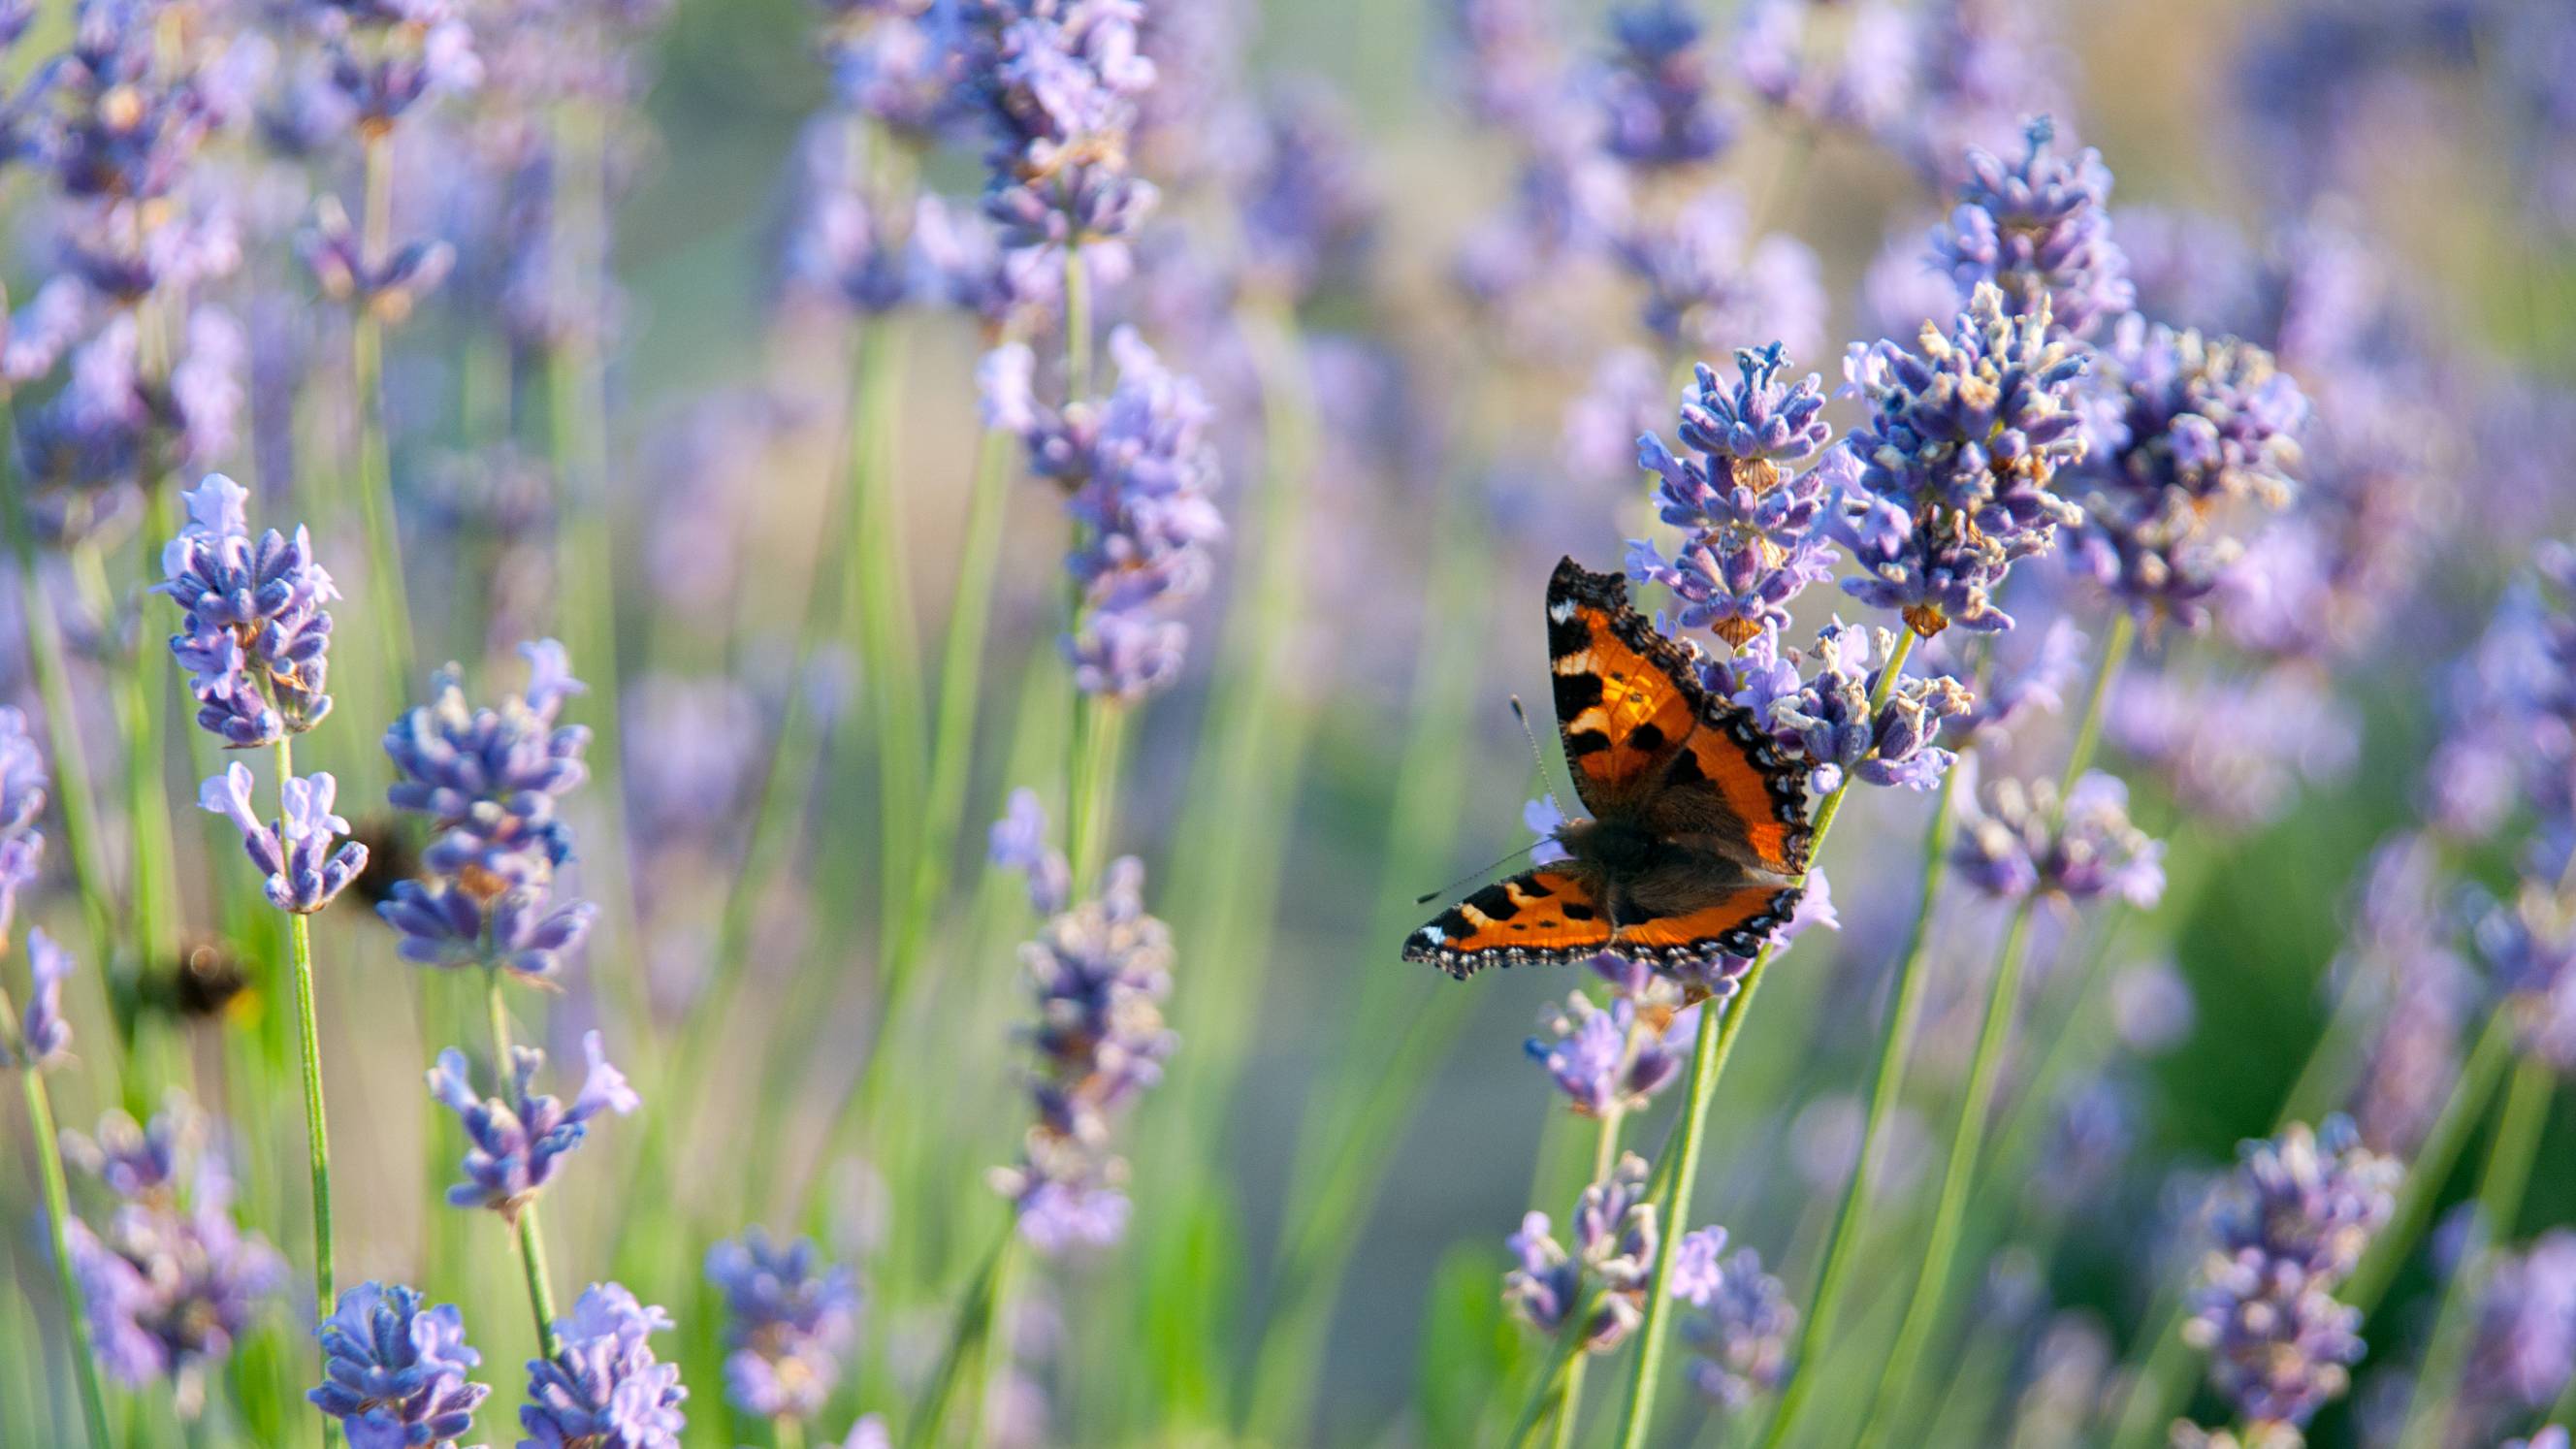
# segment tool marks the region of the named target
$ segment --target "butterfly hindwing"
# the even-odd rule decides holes
[[[1765,883],[1747,883],[1728,888],[1708,903],[1674,915],[1655,916],[1622,925],[1616,950],[1671,961],[1706,958],[1717,953],[1749,957],[1793,913],[1801,893],[1799,887]]]
[[[1548,638],[1555,705],[1568,767],[1583,803],[1596,815],[1616,813],[1656,788],[1674,756],[1698,726],[1703,696],[1692,660],[1682,648],[1660,634],[1628,604],[1625,580],[1616,575],[1589,573],[1568,557],[1557,566],[1547,593]]]
[[[1640,803],[1641,825],[1656,836],[1713,838],[1720,850],[1757,870],[1784,877],[1800,875],[1807,867],[1810,842],[1803,769],[1783,757],[1747,710],[1714,697],[1701,699],[1702,720],[1665,767],[1658,789]]]
[[[1484,966],[1529,963],[1565,963],[1588,958],[1612,942],[1610,922],[1590,883],[1577,873],[1543,867],[1488,884],[1413,933],[1405,942],[1404,959],[1429,961],[1459,979]]]

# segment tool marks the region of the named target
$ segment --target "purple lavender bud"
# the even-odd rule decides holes
[[[2105,772],[2089,771],[2060,802],[2053,782],[1999,778],[1982,792],[1980,803],[1963,807],[1954,859],[1979,891],[2001,899],[2020,900],[2039,893],[2081,902],[2114,891],[2138,909],[2153,907],[2163,890],[2162,843],[2147,836],[2128,821],[2126,784]]]
[[[725,1298],[728,1396],[736,1408],[753,1417],[810,1419],[820,1411],[838,1379],[842,1361],[857,1337],[860,1290],[853,1270],[825,1263],[809,1240],[778,1246],[756,1225],[737,1240],[721,1241],[707,1252],[705,1276]]]
[[[1734,128],[1712,95],[1709,57],[1698,18],[1677,0],[1646,0],[1610,13],[1611,55],[1599,89],[1605,124],[1602,148],[1625,163],[1647,172],[1707,162],[1727,147]]]
[[[1833,558],[1820,529],[1835,475],[1823,467],[1796,471],[1830,441],[1820,380],[1812,374],[1793,385],[1780,380],[1788,364],[1783,343],[1735,353],[1741,379],[1728,395],[1705,363],[1696,367],[1694,388],[1682,400],[1677,437],[1695,456],[1681,460],[1652,432],[1637,439],[1637,464],[1660,477],[1655,499],[1661,520],[1685,531],[1683,543],[1668,561],[1647,540],[1630,541],[1628,567],[1633,578],[1665,584],[1676,595],[1680,628],[1709,628],[1735,650],[1788,621],[1787,603],[1810,584],[1831,575]]]
[[[788,227],[780,270],[804,294],[829,299],[862,315],[882,314],[909,301],[913,288],[913,262],[905,251],[903,217],[888,215],[882,200],[871,195],[869,158],[847,118],[826,114],[810,122],[796,152],[792,193],[796,211]]]
[[[989,831],[989,860],[995,867],[1023,872],[1027,879],[1032,909],[1049,916],[1063,910],[1070,896],[1070,866],[1063,854],[1047,844],[1048,820],[1035,792],[1024,787],[1013,790],[1004,815]]]
[[[322,1413],[338,1421],[352,1446],[450,1445],[471,1428],[473,1416],[491,1389],[465,1377],[482,1359],[465,1341],[461,1313],[453,1304],[429,1308],[423,1295],[408,1287],[370,1281],[341,1292],[335,1313],[314,1330],[323,1351],[324,1383],[306,1396]]]
[[[1663,221],[1638,221],[1623,228],[1616,244],[1619,261],[1645,284],[1644,324],[1671,351],[1694,355],[1717,352],[1749,338],[1780,337],[1791,352],[1810,352],[1822,343],[1827,308],[1818,259],[1804,243],[1781,233],[1752,238],[1744,206],[1730,190],[1710,189]]]
[[[1507,1242],[1520,1264],[1505,1276],[1504,1300],[1522,1320],[1544,1334],[1554,1334],[1575,1314],[1587,1315],[1583,1350],[1599,1354],[1617,1347],[1640,1322],[1659,1244],[1655,1205],[1646,1190],[1647,1164],[1635,1154],[1623,1154],[1608,1180],[1585,1187],[1573,1216],[1574,1246],[1570,1252],[1553,1237],[1547,1214],[1531,1211]]]
[[[581,900],[556,906],[544,888],[517,884],[486,898],[453,880],[396,880],[376,913],[399,934],[398,953],[418,965],[451,969],[469,967],[497,969],[533,983],[558,979],[566,960],[585,942],[599,912],[595,904]]]
[[[1035,1058],[1027,1078],[1036,1114],[1018,1166],[993,1173],[994,1188],[1017,1206],[1021,1233],[1042,1252],[1053,1253],[1071,1245],[1101,1246],[1115,1241],[1124,1228],[1123,1164],[1106,1150],[1114,1119],[1156,1081],[1177,1039],[1164,1025],[1159,1003],[1169,993],[1171,953],[1168,928],[1142,908],[1143,867],[1130,857],[1111,863],[1096,899],[1077,902],[1051,918],[1021,954],[1037,1004],[1037,1022],[1021,1034]]]
[[[1135,231],[1159,198],[1156,188],[1131,172],[1127,160],[1137,115],[1136,99],[1155,79],[1154,66],[1138,52],[1134,8],[1107,0],[1077,0],[1043,14],[1009,16],[994,39],[989,107],[996,126],[985,209],[1003,228],[1005,244],[1017,250],[1114,246]]]
[[[674,1327],[663,1308],[641,1305],[629,1291],[614,1282],[588,1286],[570,1316],[553,1325],[561,1346],[553,1358],[530,1361],[529,1402],[519,1412],[532,1449],[679,1449],[686,1420],[680,1406],[687,1396],[676,1365],[659,1363],[648,1339],[653,1332]]]
[[[76,966],[69,953],[40,928],[31,928],[25,941],[31,981],[14,1051],[7,1043],[0,1043],[0,1065],[27,1070],[40,1070],[69,1049],[72,1034],[61,1010],[61,985]]]
[[[2482,1289],[2478,1328],[2466,1371],[2464,1404],[2487,1406],[2511,1405],[2525,1412],[2554,1404],[2576,1370],[2576,1233],[2562,1228],[2543,1233],[2525,1253],[2504,1255],[2492,1265]]]
[[[570,857],[570,838],[556,817],[556,801],[588,779],[583,756],[591,737],[587,727],[555,723],[564,699],[584,688],[569,676],[560,644],[544,639],[521,647],[530,664],[530,683],[498,708],[468,706],[454,665],[433,675],[434,703],[414,708],[389,726],[382,743],[397,772],[387,798],[398,809],[422,815],[442,834],[426,856],[432,871],[461,877],[480,894],[495,894],[491,881],[540,883]]]
[[[1670,1288],[1673,1295],[1696,1306],[1704,1306],[1724,1288],[1724,1271],[1721,1259],[1728,1237],[1727,1229],[1715,1225],[1686,1233],[1675,1246]]]
[[[446,0],[409,0],[400,4],[352,4],[336,6],[345,13],[323,28],[329,77],[362,134],[381,137],[412,107],[430,97],[474,90],[484,82],[484,66],[468,24]]]
[[[1948,334],[1926,323],[1913,354],[1888,341],[1852,349],[1844,364],[1848,387],[1871,403],[1872,418],[1844,442],[1862,469],[1841,500],[1834,529],[1864,572],[1843,587],[1868,604],[1901,612],[1909,626],[1928,639],[1953,622],[1978,630],[2009,628],[2012,618],[1990,602],[2014,560],[2052,548],[2058,527],[2081,522],[2082,514],[2050,490],[2062,467],[2084,456],[2086,445],[2075,403],[2087,362],[2084,352],[2051,334],[2045,298],[2030,315],[2007,312],[2001,292],[1982,283]]]
[[[476,1099],[463,1053],[451,1048],[442,1051],[426,1078],[432,1097],[461,1116],[470,1145],[463,1164],[466,1180],[449,1188],[447,1201],[458,1207],[491,1209],[514,1224],[520,1211],[549,1182],[560,1160],[583,1140],[589,1120],[605,1110],[629,1115],[642,1104],[620,1071],[606,1060],[599,1033],[591,1030],[582,1038],[589,1074],[572,1104],[534,1091],[535,1076],[544,1067],[545,1053],[533,1048],[513,1048],[508,1098]]]
[[[1528,1038],[1524,1051],[1545,1068],[1577,1114],[1592,1117],[1641,1109],[1678,1077],[1697,1030],[1698,1007],[1673,1012],[1668,1005],[1641,1013],[1637,1000],[1621,996],[1604,1009],[1576,991],[1561,1009],[1553,1009],[1540,1020],[1546,1035]]]
[[[164,581],[153,588],[174,598],[184,610],[181,631],[169,640],[173,656],[188,672],[201,726],[235,749],[264,746],[319,723],[332,708],[325,687],[331,619],[324,606],[340,596],[329,574],[314,561],[308,531],[299,525],[291,541],[272,529],[253,541],[245,513],[246,490],[223,474],[208,474],[198,488],[183,494],[191,520],[162,550]]]
[[[2015,315],[2039,315],[2063,337],[2087,337],[2108,319],[2131,311],[2135,300],[2125,256],[2113,240],[2107,202],[2113,178],[2091,147],[2070,158],[2052,151],[2055,123],[2043,115],[2027,125],[2023,157],[2012,166],[1984,150],[1971,150],[1958,204],[1947,225],[1934,231],[1934,255],[1963,291],[1987,284],[1998,286]]]
[[[98,1228],[76,1218],[63,1224],[69,1255],[101,1368],[118,1381],[139,1390],[164,1382],[173,1386],[181,1415],[193,1418],[203,1406],[207,1379],[221,1370],[237,1342],[255,1327],[288,1281],[285,1261],[255,1234],[243,1234],[231,1214],[232,1183],[219,1156],[203,1146],[203,1125],[185,1098],[175,1096],[146,1132],[120,1113],[102,1120],[96,1141],[68,1131],[62,1140],[65,1160],[100,1180],[120,1201]]]
[[[825,47],[839,104],[917,145],[936,142],[968,118],[969,7],[947,3],[925,6],[858,7],[827,31]]]
[[[308,915],[326,908],[366,865],[367,847],[355,841],[334,842],[351,831],[348,821],[332,812],[337,780],[327,772],[280,781],[281,816],[274,825],[259,817],[251,803],[253,776],[247,766],[237,761],[201,784],[199,808],[229,818],[241,835],[245,852],[265,877],[264,893],[279,910]]]
[[[1872,667],[1873,649],[1881,659],[1893,649],[1893,635],[1838,622],[1819,632],[1814,654],[1819,672],[1793,696],[1773,703],[1768,719],[1775,736],[1794,744],[1810,763],[1810,789],[1821,796],[1841,787],[1847,774],[1874,785],[1928,790],[1956,759],[1952,752],[1932,746],[1942,720],[1966,712],[1973,699],[1964,686],[1946,676],[1900,678],[1875,715],[1869,705],[1882,669]]]
[[[2194,1345],[2212,1351],[2211,1382],[2244,1418],[2302,1427],[2318,1408],[2343,1392],[2363,1347],[2356,1333],[2361,1314],[2331,1298],[2332,1289],[2352,1272],[2370,1238],[2393,1212],[2398,1164],[2361,1148],[2349,1120],[2335,1118],[2320,1133],[2294,1123],[2275,1141],[2245,1143],[2238,1169],[2213,1201],[2208,1220],[2212,1242],[2184,1334]]]
[[[1755,95],[1796,122],[1827,130],[1839,129],[1870,136],[1896,125],[1913,99],[1918,44],[1917,27],[1908,12],[1885,4],[1863,3],[1847,7],[1808,0],[1758,0],[1745,8],[1731,49],[1738,72]]]
[[[1701,1394],[1729,1414],[1743,1410],[1758,1395],[1770,1393],[1785,1381],[1800,1314],[1789,1305],[1782,1281],[1764,1272],[1758,1250],[1746,1248],[1717,1264],[1711,1291],[1693,1301],[1701,1311],[1683,1322],[1684,1337],[1696,1350],[1688,1375]]]
[[[1568,854],[1558,841],[1558,835],[1566,823],[1566,817],[1552,796],[1525,801],[1522,815],[1524,827],[1538,838],[1528,854],[1532,865],[1544,865],[1568,858]]]
[[[369,258],[362,237],[336,198],[325,194],[317,204],[313,224],[299,239],[299,251],[324,295],[334,301],[351,304],[385,322],[397,324],[408,319],[422,300],[435,291],[455,266],[455,249],[444,241],[417,241],[398,247],[380,258]]]

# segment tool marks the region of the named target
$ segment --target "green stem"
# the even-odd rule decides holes
[[[805,1438],[802,1422],[792,1416],[783,1415],[773,1420],[773,1441],[777,1449],[805,1449]]]
[[[316,1300],[319,1314],[326,1317],[335,1309],[335,1267],[328,1135],[320,1061],[320,1047],[308,915],[289,912],[290,962],[295,989],[304,1104],[308,1132],[309,1162],[314,1219]],[[282,735],[274,747],[280,784],[293,777],[291,738]]]
[[[2440,1443],[2451,1420],[2462,1371],[2474,1336],[2477,1302],[2496,1255],[2515,1232],[2528,1182],[2538,1153],[2556,1085],[2555,1073],[2541,1062],[2527,1058],[2516,1065],[2480,1180],[2474,1232],[2441,1297],[2433,1338],[2411,1400],[2398,1449],[2415,1449]]]
[[[520,1207],[510,1225],[521,1262],[523,1275],[542,1356],[552,1359],[560,1348],[554,1326],[558,1318],[543,1244],[537,1204],[532,1200]],[[504,992],[504,976],[497,967],[486,967],[486,1004],[493,1043],[496,1072],[506,1081],[513,1070],[513,1047]]]
[[[1661,1199],[1663,1232],[1639,1334],[1640,1347],[1633,1365],[1618,1436],[1619,1449],[1639,1449],[1649,1434],[1661,1362],[1670,1333],[1671,1282],[1682,1225],[1695,1184],[1710,1102],[1778,945],[1776,937],[1757,952],[1729,1009],[1703,1009],[1672,1164],[1670,1193]],[[1910,629],[1899,633],[1870,699],[1873,719],[1895,688],[1917,636]],[[1809,868],[1818,858],[1852,784],[1849,773],[1820,806],[1812,828]]]
[[[1946,873],[1955,823],[1954,803],[1962,773],[1956,766],[1947,772],[1925,836],[1923,874],[1917,913],[1896,969],[1895,998],[1872,1080],[1870,1102],[1855,1162],[1837,1210],[1835,1227],[1792,1365],[1792,1371],[1763,1442],[1767,1447],[1784,1444],[1817,1378],[1805,1368],[1819,1363],[1837,1324],[1842,1296],[1855,1266],[1876,1183],[1876,1150],[1899,1101],[1906,1057],[1920,1014],[1924,975],[1921,968],[1928,946],[1935,906]]]
[[[1111,833],[1127,709],[1120,703],[1100,696],[1085,695],[1077,701],[1076,764],[1070,793],[1069,820],[1070,861],[1077,890],[1095,889]]]
[[[1567,1318],[1552,1341],[1550,1351],[1533,1392],[1506,1442],[1510,1449],[1523,1449],[1543,1419],[1556,1410],[1560,1429],[1565,1421],[1560,1409],[1587,1354],[1583,1351],[1584,1329],[1594,1316],[1589,1304]]]
[[[926,1449],[937,1442],[960,1379],[981,1380],[980,1369],[970,1370],[970,1362],[979,1361],[1000,1310],[1004,1282],[1017,1233],[1015,1222],[1007,1224],[972,1281],[923,1400],[909,1422],[903,1442],[907,1449]]]
[[[2003,943],[1972,1062],[1967,1091],[1949,1151],[1929,1243],[1922,1260],[1899,1336],[1882,1372],[1874,1398],[1875,1409],[1861,1441],[1865,1446],[1884,1441],[1886,1417],[1894,1408],[1893,1398],[1909,1383],[1940,1311],[1962,1230],[1969,1192],[1990,1121],[1992,1102],[2001,1078],[2003,1048],[2018,1001],[2028,930],[2037,896],[2027,897],[2014,912]]]
[[[1591,1355],[1579,1353],[1566,1368],[1562,1393],[1556,1410],[1552,1441],[1553,1449],[1570,1449],[1577,1428],[1586,1367]],[[1608,1182],[1616,1165],[1624,1112],[1616,1103],[1601,1115],[1589,1182],[1596,1184]],[[1639,1032],[1632,1027],[1625,1050],[1633,1056]]]
[[[113,896],[91,788],[92,778],[71,691],[67,659],[52,597],[38,576],[38,556],[20,479],[0,471],[0,526],[5,526],[18,577],[20,600],[28,631],[28,653],[46,718],[48,742],[55,762],[56,797],[61,804],[67,842],[94,950],[103,958],[111,948],[114,928]],[[7,392],[0,389],[0,470],[11,470],[15,456],[13,413]]]
[[[59,1154],[59,1133],[42,1071],[32,1063],[21,1069],[22,1083],[39,1162],[50,1242],[83,1410],[86,1436],[91,1449],[109,1449],[109,1428],[85,1303],[68,1255],[67,1228],[70,1218],[68,1190]],[[5,989],[0,989],[0,1022],[13,1023],[18,1020]]]
[[[351,380],[357,412],[357,492],[377,610],[389,702],[404,699],[413,685],[414,664],[407,588],[393,496],[382,389],[383,321],[363,298],[351,316]],[[369,133],[363,144],[363,186],[360,250],[367,266],[381,262],[390,243],[391,146],[389,134]]]
[[[915,635],[893,450],[905,341],[899,322],[882,317],[864,325],[854,364],[850,457],[851,535],[848,542],[856,584],[845,597],[850,641],[865,670],[864,686],[872,712],[878,788],[880,957],[888,997],[897,992],[895,946],[913,889],[912,861],[920,825],[920,791],[925,765],[921,667]]]
[[[2097,749],[2105,722],[2108,689],[2135,643],[2135,618],[2123,608],[2114,617],[2095,671],[2061,779],[2060,800],[2088,768]]]

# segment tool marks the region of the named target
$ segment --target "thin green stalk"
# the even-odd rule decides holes
[[[109,1428],[85,1303],[68,1256],[67,1225],[70,1220],[68,1190],[59,1154],[59,1133],[41,1068],[29,1063],[20,1072],[39,1164],[51,1250],[62,1300],[62,1308],[83,1409],[86,1436],[91,1449],[109,1449]],[[5,989],[0,989],[0,1023],[19,1020]]]
[[[1928,1248],[1923,1255],[1905,1319],[1877,1386],[1873,1416],[1860,1442],[1871,1446],[1884,1440],[1895,1397],[1909,1384],[1941,1308],[1962,1230],[1969,1192],[1990,1121],[1992,1102],[2001,1078],[2003,1049],[2018,1001],[2029,926],[2037,896],[2026,898],[2014,912],[2003,943],[1972,1062],[1968,1086],[1947,1159]]]
[[[903,1441],[907,1449],[926,1449],[937,1442],[960,1379],[981,1382],[980,1367],[969,1368],[971,1363],[979,1363],[1000,1311],[1004,1283],[1017,1234],[1015,1223],[1008,1223],[973,1279],[921,1404],[910,1418]]]
[[[2060,783],[2061,800],[2088,768],[2097,749],[2106,718],[2106,703],[2109,688],[2135,643],[2136,628],[2133,616],[2123,608],[2114,615],[2077,727]]]
[[[94,950],[103,957],[111,948],[114,929],[113,894],[98,823],[83,733],[72,700],[67,660],[51,593],[41,584],[33,530],[27,517],[21,480],[0,471],[0,526],[5,526],[16,567],[28,637],[28,653],[46,719],[48,742],[55,764],[55,798],[60,802],[69,852]],[[7,392],[0,388],[0,470],[11,470],[15,454],[13,413]]]
[[[899,989],[895,948],[913,891],[912,863],[921,826],[921,781],[926,770],[921,665],[911,609],[909,571],[894,460],[894,438],[906,340],[899,320],[882,317],[863,325],[854,364],[849,484],[851,533],[847,543],[854,584],[845,595],[847,637],[863,666],[878,773],[880,962],[889,998]]]
[[[1553,1411],[1559,1411],[1577,1368],[1588,1355],[1582,1351],[1584,1329],[1594,1315],[1588,1304],[1581,1311],[1570,1315],[1556,1334],[1532,1394],[1505,1443],[1512,1449],[1524,1449],[1542,1421]]]
[[[1068,834],[1073,875],[1078,890],[1095,886],[1112,832],[1127,710],[1123,704],[1102,697],[1085,695],[1078,701],[1075,770],[1071,781]]]
[[[537,1205],[533,1199],[520,1207],[509,1225],[521,1260],[523,1275],[542,1356],[552,1358],[560,1348],[554,1326],[558,1318],[544,1249]],[[486,1003],[494,1050],[495,1069],[506,1079],[512,1068],[513,1047],[504,992],[504,976],[497,967],[486,967]]]
[[[328,1317],[335,1307],[335,1265],[328,1134],[320,1062],[320,1047],[308,915],[289,912],[290,965],[294,983],[314,1220],[316,1300],[320,1317]],[[280,786],[293,777],[291,738],[282,735],[274,746]]]
[[[1583,1385],[1589,1354],[1577,1355],[1566,1368],[1562,1393],[1556,1409],[1551,1443],[1554,1449],[1570,1449],[1579,1420]],[[1590,1180],[1594,1185],[1608,1181],[1616,1164],[1624,1111],[1615,1103],[1600,1116]],[[1633,1056],[1638,1032],[1632,1026],[1625,1050]],[[1677,1232],[1678,1223],[1667,1227]]]
[[[1811,1306],[1792,1364],[1796,1366],[1775,1410],[1763,1443],[1773,1447],[1785,1442],[1816,1380],[1805,1367],[1818,1364],[1837,1324],[1842,1296],[1859,1256],[1857,1249],[1876,1185],[1878,1143],[1899,1102],[1906,1056],[1920,1016],[1923,980],[1922,961],[1928,947],[1935,907],[1946,872],[1956,820],[1954,806],[1962,771],[1954,766],[1946,775],[1923,841],[1923,877],[1915,919],[1896,969],[1895,996],[1872,1081],[1869,1106],[1853,1170],[1845,1186]]]
[[[773,1441],[777,1449],[805,1449],[805,1439],[802,1422],[791,1415],[783,1415],[773,1420]]]
[[[363,297],[351,315],[351,380],[357,415],[357,492],[374,591],[389,702],[405,699],[415,680],[407,586],[393,497],[382,388],[383,321]],[[368,266],[379,263],[390,245],[392,161],[389,133],[374,129],[364,137],[360,251]]]
[[[2413,1391],[2399,1444],[2400,1449],[2417,1449],[2442,1442],[2458,1395],[2461,1375],[2474,1335],[2477,1301],[2495,1256],[2515,1231],[2555,1091],[2556,1075],[2546,1064],[2527,1058],[2516,1065],[2481,1177],[2477,1195],[2476,1232],[2443,1292],[2425,1365]]]
[[[1682,1114],[1675,1128],[1680,1140],[1671,1154],[1671,1185],[1659,1218],[1665,1227],[1639,1333],[1639,1350],[1634,1362],[1617,1439],[1621,1449],[1639,1449],[1649,1435],[1660,1367],[1670,1330],[1671,1281],[1683,1222],[1695,1185],[1709,1105],[1778,944],[1775,936],[1754,957],[1728,1010],[1703,1009]],[[1917,636],[1910,630],[1900,632],[1869,701],[1873,718],[1882,709],[1900,677]],[[1820,806],[1812,828],[1810,863],[1820,858],[1825,841],[1853,783],[1848,775]]]

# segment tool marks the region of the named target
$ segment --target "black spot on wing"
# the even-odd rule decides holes
[[[1607,734],[1599,730],[1588,729],[1566,733],[1564,741],[1564,749],[1569,761],[1610,749],[1611,742]]]
[[[1574,901],[1566,901],[1562,903],[1562,911],[1569,920],[1588,921],[1596,918],[1598,913],[1590,906]]]
[[[1591,641],[1590,630],[1584,618],[1579,614],[1564,620],[1559,620],[1551,616],[1548,622],[1547,643],[1551,658],[1560,658],[1581,652],[1588,647]]]
[[[1667,785],[1679,787],[1708,783],[1708,778],[1700,764],[1695,751],[1685,750],[1676,754],[1666,771],[1665,780]]]
[[[1491,920],[1498,922],[1507,921],[1518,912],[1519,907],[1502,883],[1494,883],[1486,886],[1467,897],[1463,904],[1478,911]]]
[[[1553,675],[1554,704],[1560,721],[1570,721],[1602,702],[1604,685],[1598,675],[1589,672],[1570,675]]]
[[[1627,748],[1642,754],[1651,754],[1660,750],[1669,742],[1662,729],[1650,721],[1638,725],[1628,736]]]

